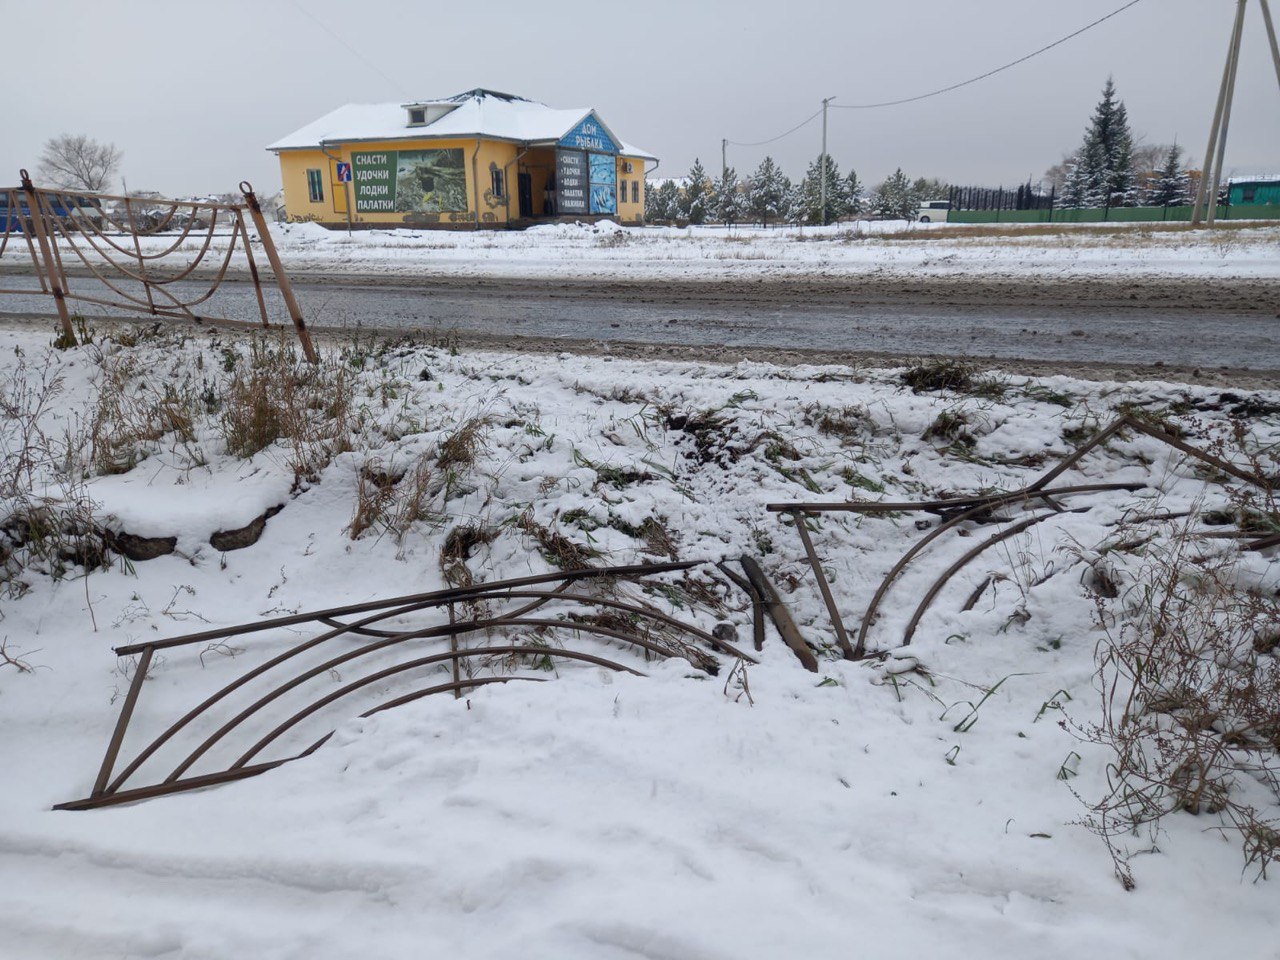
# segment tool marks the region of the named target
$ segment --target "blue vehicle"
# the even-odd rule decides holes
[[[81,195],[57,193],[45,193],[54,217],[63,218],[82,217],[101,218],[101,204],[97,198]],[[23,224],[29,215],[29,206],[19,190],[0,192],[0,232],[23,232]],[[18,205],[16,209],[11,206],[11,199],[18,199]]]

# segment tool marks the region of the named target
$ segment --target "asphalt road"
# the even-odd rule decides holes
[[[294,285],[309,325],[317,328],[451,332],[496,344],[532,339],[565,343],[648,345],[707,351],[748,350],[757,357],[775,350],[895,356],[948,356],[1128,366],[1155,366],[1280,372],[1280,293],[1273,286],[1175,281],[1042,281],[1009,279],[826,282],[797,280],[696,283],[618,283],[444,278],[411,281],[351,277],[323,280],[296,277]],[[201,311],[215,318],[256,321],[258,307],[250,284],[232,280]],[[50,314],[48,298],[0,293],[0,315]],[[34,278],[5,274],[0,287],[36,290]],[[274,320],[285,321],[278,295],[268,290]],[[87,317],[101,311],[87,303],[78,307]],[[71,279],[74,291],[86,281]]]

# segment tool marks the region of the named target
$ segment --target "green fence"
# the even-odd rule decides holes
[[[950,211],[946,222],[968,224],[1016,223],[1169,222],[1191,221],[1193,206],[1115,208],[1109,209],[1002,210]],[[1217,212],[1217,220],[1280,220],[1280,204],[1241,204],[1229,206],[1219,205]]]

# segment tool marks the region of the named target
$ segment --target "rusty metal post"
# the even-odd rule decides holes
[[[266,253],[282,296],[295,327],[306,358],[310,363],[318,363],[319,359],[302,315],[300,307],[293,293],[291,286],[271,237],[259,203],[250,183],[242,180],[240,188],[259,234],[260,240]]]
[[[27,170],[22,169],[20,173],[23,191],[27,197],[28,209],[28,221],[34,234],[44,263],[49,285],[57,307],[66,345],[73,346],[78,344],[65,300],[65,285],[61,277],[50,248],[49,240],[43,219],[44,212],[40,197],[30,178]]]

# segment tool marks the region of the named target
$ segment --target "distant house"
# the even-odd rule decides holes
[[[559,109],[515,96],[478,88],[446,99],[384,104],[345,105],[267,147],[279,156],[288,219],[344,227],[348,221],[368,227],[433,226],[460,229],[517,227],[557,219],[608,218],[630,223],[643,223],[645,162],[657,160],[650,154],[619,139],[592,108]]]
[[[1247,179],[1232,179],[1229,184],[1229,204],[1233,206],[1240,205],[1280,205],[1280,175]]]

